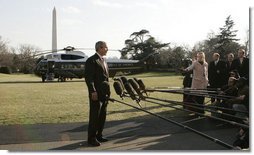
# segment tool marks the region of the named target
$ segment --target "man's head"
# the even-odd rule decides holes
[[[232,62],[234,59],[234,54],[233,53],[229,53],[227,56],[227,60],[230,62]]]
[[[106,42],[102,41],[98,41],[95,45],[95,49],[97,53],[98,53],[102,56],[105,56],[107,54],[108,48]]]
[[[229,72],[229,76],[231,77],[235,77],[233,78],[239,79],[240,76],[237,70],[233,70]]]
[[[213,56],[213,60],[215,61],[219,60],[220,56],[219,53],[214,53]]]
[[[245,50],[243,49],[239,49],[238,52],[238,57],[241,58],[245,57]]]

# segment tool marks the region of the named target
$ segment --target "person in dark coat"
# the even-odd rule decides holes
[[[193,73],[193,71],[190,71],[186,72],[182,72],[183,77],[184,75],[183,83],[183,87],[186,88],[190,88],[191,86],[192,79]],[[188,59],[184,59],[186,60],[183,60],[184,64],[183,67],[185,68],[189,67],[192,63],[192,61]]]
[[[209,64],[208,71],[208,76],[210,87],[210,88],[215,89],[221,89],[221,87],[227,84],[226,64],[225,62],[220,60],[220,56],[219,53],[214,53],[213,56],[213,62],[212,60]],[[216,100],[213,98],[212,97],[211,102],[213,102]]]
[[[184,77],[183,82],[183,86],[185,90],[187,87],[187,89],[191,87],[193,74],[193,73],[192,69],[191,71],[188,71],[184,72],[183,70],[182,74]],[[187,94],[183,94],[183,108],[186,109],[190,109],[189,107],[185,106],[187,103],[192,102],[192,96]],[[192,62],[197,60],[193,59],[195,60],[184,59],[186,60],[183,60],[184,65],[182,66],[185,68],[189,67],[192,63]]]
[[[106,63],[102,57],[106,55],[108,50],[107,45],[104,41],[98,41],[95,46],[96,52],[95,54],[87,59],[85,66],[85,80],[88,88],[89,96],[89,103],[90,107],[89,116],[88,137],[88,144],[92,145],[93,146],[100,146],[101,142],[105,142],[109,140],[105,139],[102,134],[106,118],[106,111],[108,102],[107,99],[106,93],[104,92],[105,88],[102,88],[105,86],[105,82],[108,82],[109,75],[108,72],[108,68]]]
[[[227,93],[225,93],[225,95],[230,96],[235,96],[234,98],[226,100],[224,100],[226,101],[221,103],[222,107],[223,107],[236,110],[245,111],[249,111],[249,87],[247,83],[247,79],[243,77],[242,77],[238,79],[236,83],[236,84],[231,88],[236,87],[236,89],[231,89],[232,90],[227,89]],[[235,115],[235,114],[240,117],[250,117],[245,114],[241,113],[226,111],[228,110],[223,110],[223,112]],[[232,94],[233,90],[234,90],[234,94]],[[232,76],[230,79],[233,78]],[[230,92],[231,94],[229,94]]]
[[[249,59],[245,57],[245,53],[246,54],[244,49],[239,49],[238,52],[238,58],[233,61],[232,64],[232,69],[236,69],[239,73],[240,77],[244,77],[248,79],[249,81]]]
[[[229,79],[229,76],[230,78],[229,73],[233,70],[232,65],[234,58],[234,54],[233,53],[229,53],[227,56],[226,65],[226,69],[228,74],[227,76]]]

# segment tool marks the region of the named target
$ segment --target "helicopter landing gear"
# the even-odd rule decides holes
[[[46,77],[47,77],[46,80],[49,81],[53,81],[54,79],[54,73],[48,73]]]
[[[46,75],[44,73],[41,78],[42,78],[42,82],[45,82],[46,78]]]
[[[54,79],[54,74],[52,73],[45,73],[47,74],[42,74],[41,76],[42,82],[49,81],[53,81]]]

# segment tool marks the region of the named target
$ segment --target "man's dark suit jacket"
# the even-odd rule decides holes
[[[240,59],[238,58],[239,59],[235,59],[232,63],[232,68],[237,70],[239,73],[240,77],[246,77],[248,80],[249,76],[249,60],[248,58],[244,58],[242,64],[240,63]]]
[[[227,80],[228,80],[230,76],[230,73],[233,69],[234,71],[233,66],[232,64],[234,63],[232,61],[230,65],[229,61],[226,61],[226,70]]]
[[[218,61],[217,65],[216,66],[214,61],[210,62],[210,63],[208,67],[208,77],[211,89],[212,88],[220,88],[224,85],[227,84],[227,78],[226,63],[223,61]]]
[[[102,84],[104,81],[108,81],[108,74],[105,67],[104,68],[103,62],[98,55],[99,54],[95,54],[86,60],[85,69],[85,77],[86,83],[88,87],[89,93],[89,97],[91,97],[91,93],[95,92],[96,91],[98,95],[99,100],[103,99],[106,97],[102,94],[106,94],[105,93],[104,91],[103,93]]]
[[[229,73],[233,70],[232,66],[233,67],[232,65],[233,63],[232,61],[231,66],[229,62],[230,61],[226,61],[227,74],[228,73]]]

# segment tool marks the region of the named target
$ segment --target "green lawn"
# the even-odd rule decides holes
[[[22,74],[18,75],[12,75],[0,74],[0,124],[23,124],[46,123],[82,122],[88,121],[89,108],[87,88],[84,79],[62,82],[50,82],[42,83],[40,78],[33,75],[26,75]],[[136,77],[143,80],[147,88],[148,87],[162,86],[173,87],[181,87],[183,78],[182,76],[177,76],[171,73],[146,73],[142,74],[128,76],[129,78]],[[141,116],[146,116],[147,114],[133,109],[133,108],[117,103],[112,103],[110,102],[108,106],[108,111],[107,120],[121,120],[133,118],[133,119],[137,119]],[[162,112],[167,115],[170,115],[170,108],[162,107],[143,101],[141,103],[143,107],[153,112],[158,113]],[[160,98],[175,100],[181,100],[183,96],[178,95],[159,93],[150,93],[150,96]],[[116,99],[121,100],[115,93],[113,87],[113,80],[110,78],[111,90],[112,94],[111,97]],[[135,105],[136,103],[127,98],[122,101]]]

